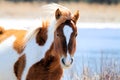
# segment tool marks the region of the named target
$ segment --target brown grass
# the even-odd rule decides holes
[[[60,2],[62,3],[58,3],[65,6],[69,8],[73,13],[76,10],[80,10],[80,17],[81,15],[80,20],[82,22],[120,22],[120,4],[115,5],[115,4],[110,5],[104,4],[100,5],[102,4],[97,4],[93,3],[95,4],[81,3],[82,2],[75,3],[71,2],[73,3],[69,3],[65,2],[67,3]],[[38,2],[28,3],[29,2],[24,3],[20,2],[21,3],[4,2],[0,2],[0,18],[40,18],[40,16],[42,12],[40,9],[41,6],[45,4],[48,4],[46,3],[40,3],[42,2],[36,3]]]
[[[120,80],[120,64],[119,59],[120,61],[119,57],[114,57],[111,55],[110,57],[109,55],[107,56],[105,56],[103,55],[107,53],[103,53],[102,51],[101,56],[99,59],[100,59],[100,63],[99,62],[95,62],[95,59],[93,63],[92,61],[92,64],[88,61],[88,65],[86,66],[85,66],[83,61],[83,68],[81,74],[79,74],[73,73],[72,78],[75,78],[71,80]],[[95,66],[93,67],[89,67],[91,66],[89,65],[93,65],[95,64]],[[99,67],[98,64],[100,64],[100,65]],[[108,56],[109,56],[109,57],[108,59]]]

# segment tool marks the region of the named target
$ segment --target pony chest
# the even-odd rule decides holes
[[[30,67],[39,61],[41,61],[44,57],[46,53],[47,50],[46,45],[42,46],[41,46],[36,43],[36,39],[34,38],[30,40],[26,45],[25,49],[23,53],[25,54],[26,58],[26,63],[22,76],[22,80],[25,80],[30,68],[32,68]],[[47,46],[48,46],[48,45],[47,44]]]
[[[34,63],[44,57],[44,49],[43,51],[42,46],[40,46],[37,44],[35,39],[31,39],[33,40],[30,40],[27,44],[23,53],[26,55],[26,58],[29,63]]]

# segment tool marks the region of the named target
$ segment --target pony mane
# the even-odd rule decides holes
[[[59,26],[60,24],[65,22],[66,20],[70,20],[72,16],[71,13],[71,11],[67,8],[63,6],[58,4],[53,3],[51,4],[45,5],[41,7],[42,10],[45,15],[46,13],[48,18],[47,19],[49,18],[50,22],[51,21],[55,20],[55,25],[56,27],[55,28]],[[55,17],[55,13],[58,8],[61,12],[62,14],[62,16],[60,17],[61,18],[56,21]],[[49,15],[48,16],[48,14],[49,14]]]
[[[57,8],[58,9],[59,7],[60,10],[65,11],[71,11],[69,9],[63,6],[58,4],[53,3],[51,4],[45,5],[40,8],[43,10],[43,13],[46,13],[50,15],[54,15],[54,14]]]
[[[42,27],[42,23],[43,22],[39,21],[39,25],[35,26],[29,26],[27,33],[24,39],[24,42],[26,43],[33,37],[37,34],[39,28]],[[27,44],[25,44],[25,45],[26,45]]]
[[[30,27],[30,31],[29,29],[28,32],[24,40],[25,40],[25,42],[29,41],[34,35],[35,37],[38,32],[40,27],[43,27],[43,25],[45,22],[49,22],[51,24],[48,26],[52,28],[50,29],[54,29],[51,31],[54,31],[58,25],[62,23],[68,19],[72,18],[71,17],[71,14],[69,9],[63,6],[53,3],[51,4],[45,5],[40,8],[40,10],[43,12],[40,12],[47,15],[47,18],[43,18],[47,20],[41,20],[40,23],[41,21],[40,25],[35,27],[34,25],[34,27]],[[59,7],[60,11],[64,12],[63,13],[62,15],[64,15],[58,20],[56,20],[55,17],[55,12]]]

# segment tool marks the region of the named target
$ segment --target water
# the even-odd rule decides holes
[[[99,73],[101,69],[100,70],[101,66],[105,66],[110,65],[114,63],[117,63],[118,66],[120,63],[120,30],[118,27],[117,29],[107,28],[100,29],[94,28],[79,28],[78,32],[77,43],[77,50],[75,56],[75,60],[76,60],[74,64],[75,64],[74,67],[75,69],[76,67],[76,71],[78,74],[82,74],[81,73],[83,69],[83,67],[89,67],[92,73],[93,72],[97,72]]]
[[[80,29],[78,30],[79,34],[77,40],[78,46],[77,46],[79,51],[98,51],[105,50],[105,51],[107,50],[120,51],[120,44],[119,46],[120,42],[120,29]]]

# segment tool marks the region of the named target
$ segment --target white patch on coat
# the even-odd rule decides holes
[[[65,25],[63,29],[64,34],[66,38],[67,45],[68,45],[70,38],[71,34],[73,31],[71,27],[67,25]]]
[[[16,39],[16,37],[14,36],[12,36],[8,38],[1,43],[0,44],[0,80],[17,80],[17,79],[14,73],[14,67],[13,67],[19,56],[17,52],[13,49],[13,44]]]

